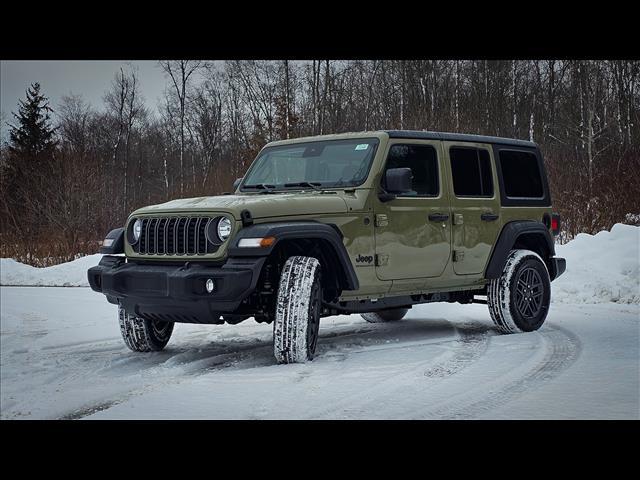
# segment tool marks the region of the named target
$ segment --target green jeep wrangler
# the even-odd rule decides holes
[[[550,194],[541,152],[535,143],[495,137],[419,131],[379,131],[320,136],[272,142],[262,149],[244,177],[236,181],[232,195],[175,200],[133,211],[124,227],[109,232],[100,251],[106,256],[87,273],[92,290],[105,294],[108,301],[117,305],[121,332],[127,346],[134,351],[158,351],[168,343],[175,322],[233,324],[252,317],[258,322],[273,323],[274,353],[279,363],[305,362],[314,358],[321,316],[359,313],[369,322],[400,321],[412,305],[431,302],[485,303],[498,330],[505,333],[534,331],[542,326],[550,306],[550,282],[565,271],[566,260],[555,257],[554,236],[559,232],[559,217],[552,213]]]

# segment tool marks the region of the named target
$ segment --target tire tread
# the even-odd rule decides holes
[[[274,354],[278,363],[302,363],[311,359],[307,351],[307,328],[312,286],[320,267],[320,263],[315,257],[293,256],[287,260],[281,273],[273,332],[274,342]]]
[[[152,330],[152,326],[150,321],[128,313],[119,305],[118,312],[120,331],[125,344],[131,350],[137,352],[146,352],[162,350],[168,342],[171,336],[173,329],[173,323],[171,326],[166,339],[160,339],[156,338]]]

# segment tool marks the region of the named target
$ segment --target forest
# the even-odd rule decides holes
[[[581,232],[595,233],[618,223],[640,223],[640,62],[621,60],[546,60],[240,60],[211,62],[190,60],[158,61],[167,84],[159,105],[148,105],[135,66],[126,66],[116,72],[99,108],[92,107],[77,91],[53,105],[48,101],[46,79],[34,79],[22,100],[0,121],[10,135],[0,147],[0,256],[43,267],[97,252],[102,239],[109,230],[123,225],[131,210],[175,198],[219,194],[230,191],[234,180],[242,175],[261,148],[269,141],[310,135],[382,129],[409,129],[482,134],[530,140],[539,144],[545,158],[555,211],[562,215],[561,243]]]

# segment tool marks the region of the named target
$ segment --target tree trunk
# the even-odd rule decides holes
[[[530,117],[529,134],[529,141],[533,142],[534,140],[534,118],[535,98],[535,93],[532,98],[531,111]]]
[[[459,60],[456,60],[455,63],[455,132],[459,132],[460,125],[459,118],[459,80],[460,76],[459,67]]]
[[[513,60],[512,63],[511,75],[512,83],[512,133],[515,138],[517,135],[517,98],[516,75],[516,69],[517,61]]]
[[[484,61],[485,91],[485,133],[488,134],[490,133],[489,128],[490,117],[489,116],[489,74],[488,61],[486,60]]]

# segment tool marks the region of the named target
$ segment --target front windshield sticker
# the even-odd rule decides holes
[[[366,150],[368,148],[369,144],[358,144],[357,146],[356,144],[355,150]]]

